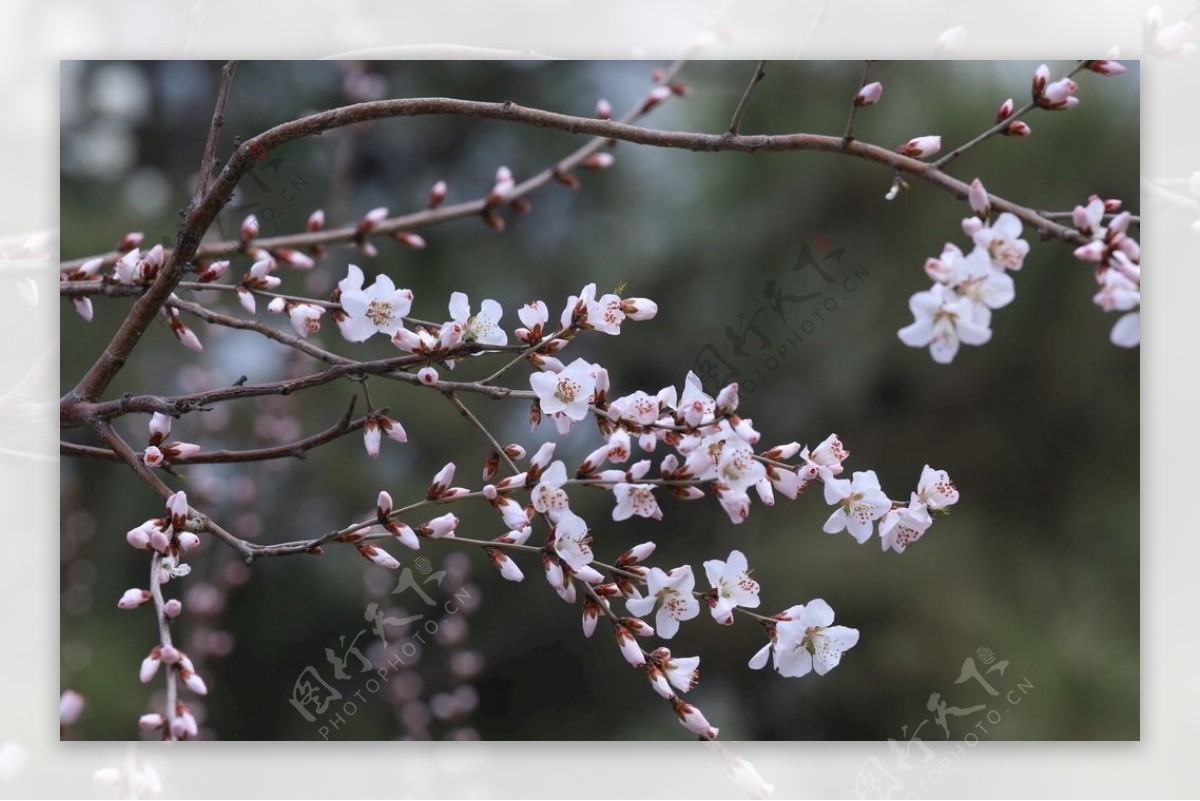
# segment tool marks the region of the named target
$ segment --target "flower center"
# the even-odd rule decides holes
[[[379,300],[372,300],[369,305],[366,311],[366,315],[369,320],[377,326],[381,326],[390,321],[392,314],[392,304],[388,302]]]
[[[563,403],[570,403],[575,401],[582,388],[580,384],[568,378],[560,378],[557,383],[555,397]]]

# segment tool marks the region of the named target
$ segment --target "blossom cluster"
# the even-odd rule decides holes
[[[183,554],[199,547],[201,542],[198,536],[187,528],[191,512],[186,494],[179,490],[166,498],[166,516],[149,520],[127,532],[127,541],[134,548],[153,551],[154,555],[150,589],[132,588],[126,591],[118,602],[120,609],[133,609],[153,602],[160,621],[160,630],[164,635],[142,661],[138,676],[143,684],[154,680],[162,664],[167,666],[186,688],[197,695],[207,695],[207,686],[187,654],[173,645],[169,635],[169,624],[183,612],[182,603],[177,599],[164,600],[161,587],[173,579],[187,576],[191,571],[190,566],[182,561]],[[155,712],[140,716],[139,725],[145,731],[162,731],[164,738],[179,739],[195,738],[198,733],[197,721],[184,702],[176,701],[174,708],[165,715]]]
[[[1015,297],[1014,281],[1009,273],[1022,269],[1030,245],[1021,237],[1023,229],[1021,221],[1013,214],[1005,211],[992,222],[986,190],[977,178],[971,186],[970,203],[976,214],[963,220],[962,229],[972,242],[972,249],[966,254],[955,244],[947,242],[940,257],[926,260],[925,271],[934,283],[930,289],[913,295],[908,302],[915,321],[898,332],[900,340],[911,347],[928,347],[934,360],[943,364],[952,363],[961,345],[982,345],[990,340],[992,311],[1008,305]]]
[[[481,547],[505,580],[523,581],[526,575],[512,556],[533,551],[549,586],[566,603],[583,602],[582,630],[590,637],[602,616],[611,623],[620,653],[631,666],[644,670],[654,690],[671,703],[683,726],[704,738],[718,733],[695,707],[678,699],[698,682],[699,657],[676,657],[665,647],[646,649],[639,642],[654,635],[667,641],[706,607],[718,624],[731,625],[736,612],[752,615],[769,628],[776,669],[785,677],[827,672],[858,639],[857,630],[832,625],[832,610],[820,599],[769,618],[748,611],[760,606],[760,589],[741,550],[702,563],[710,589],[699,591],[691,564],[666,569],[645,564],[657,547],[649,541],[627,551],[610,564],[597,560],[593,527],[572,507],[572,487],[600,488],[612,494],[611,519],[664,519],[658,493],[693,501],[711,493],[734,525],[748,518],[754,495],[764,506],[774,505],[777,494],[793,500],[814,480],[823,484],[825,501],[834,507],[823,529],[830,534],[846,531],[863,544],[878,531],[882,549],[902,553],[929,530],[933,515],[958,501],[958,492],[945,472],[926,467],[908,503],[893,502],[885,495],[873,470],[841,478],[849,453],[835,434],[811,448],[792,442],[757,451],[761,436],[751,419],[738,416],[739,387],[732,383],[712,397],[692,372],[681,386],[614,396],[606,368],[580,357],[566,363],[557,356],[581,330],[618,335],[625,320],[649,319],[658,309],[652,301],[599,294],[592,283],[570,297],[555,323],[544,300],[531,302],[517,312],[522,324],[512,335],[529,347],[523,355],[536,370],[529,376],[533,428],[548,417],[561,435],[583,420],[594,419],[603,441],[572,469],[556,453],[556,441],[544,441],[530,454],[515,444],[502,448],[512,473],[494,481],[501,455],[495,451],[484,468],[482,489],[455,486],[456,464],[448,463],[431,479],[425,501],[397,510],[388,491],[379,492],[374,520],[353,526],[336,539],[355,544],[363,556],[384,567],[399,568],[399,561],[371,542],[390,538],[407,548],[419,549],[423,538],[458,538],[459,519],[451,513],[412,526],[399,518],[426,505],[475,498],[485,500],[498,515],[505,532],[490,540],[462,540]],[[427,356],[430,364],[446,362],[441,336],[449,326],[495,345],[507,342],[500,304],[488,299],[473,317],[466,297],[456,293],[449,305],[454,320],[434,331],[418,326],[410,335],[429,339],[405,350]],[[529,544],[538,517],[546,523],[546,539],[541,547]],[[407,341],[403,322],[391,331],[392,342]],[[398,291],[389,285],[378,298],[390,304]],[[377,452],[378,433],[367,432],[369,452]],[[1003,244],[994,244],[998,260],[1006,257]],[[350,292],[362,283],[352,270]],[[437,386],[437,375],[419,383]],[[622,598],[625,615],[612,607]],[[760,668],[765,661],[756,655],[751,664]]]
[[[1093,299],[1096,305],[1107,312],[1122,312],[1110,334],[1111,342],[1122,347],[1134,347],[1140,345],[1140,245],[1128,232],[1132,215],[1120,210],[1122,203],[1115,199],[1102,199],[1097,196],[1091,196],[1086,206],[1075,206],[1072,217],[1076,229],[1091,241],[1075,249],[1075,255],[1078,259],[1095,264],[1095,278],[1100,287]],[[1105,220],[1106,214],[1111,216],[1106,227]]]

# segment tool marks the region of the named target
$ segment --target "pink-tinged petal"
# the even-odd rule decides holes
[[[625,601],[626,608],[630,615],[641,617],[649,614],[653,609],[658,599],[653,594],[640,598],[630,598]]]
[[[850,515],[847,519],[847,530],[859,544],[864,544],[871,536],[873,532],[873,524],[870,520],[865,520],[855,515]]]
[[[451,295],[448,307],[451,319],[461,324],[465,324],[470,316],[469,298],[465,293],[459,292],[455,292]]]
[[[1115,324],[1110,334],[1110,339],[1112,343],[1120,347],[1132,348],[1140,346],[1140,312],[1132,312],[1123,315]]]
[[[798,618],[799,624],[804,627],[828,627],[832,625],[835,617],[834,612],[825,600],[817,598],[804,605],[804,610]]]
[[[960,317],[956,326],[958,337],[964,344],[973,345],[982,345],[990,341],[992,334],[991,329],[977,323],[972,320],[968,320]]]
[[[674,617],[670,613],[665,606],[660,608],[656,616],[656,629],[660,637],[664,639],[671,639],[678,632],[679,626],[679,621]],[[630,603],[627,602],[627,609]]]
[[[803,677],[813,670],[813,657],[804,647],[795,647],[781,650],[777,648],[775,652],[775,666],[780,675],[786,677]]]
[[[770,642],[759,649],[749,661],[748,666],[752,669],[761,669],[766,666],[770,656],[772,647]]]
[[[375,334],[378,330],[376,326],[365,316],[352,316],[346,321],[339,325],[339,329],[346,340],[352,342],[361,342],[365,341]]]
[[[959,349],[959,339],[955,336],[943,336],[932,340],[930,343],[930,354],[935,361],[942,364],[948,364],[952,362]]]
[[[840,532],[845,529],[849,518],[842,508],[838,508],[832,513],[823,526],[824,533],[835,534]]]
[[[933,317],[922,317],[898,331],[898,337],[907,346],[920,348],[929,345],[933,337]]]

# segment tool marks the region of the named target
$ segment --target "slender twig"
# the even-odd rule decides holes
[[[840,153],[881,164],[890,169],[918,177],[964,200],[969,186],[941,171],[936,165],[900,155],[890,149],[855,140],[844,149],[842,137],[802,133],[774,135],[728,135],[656,130],[613,120],[591,119],[520,106],[511,102],[496,103],[445,98],[418,98],[374,101],[342,107],[284,123],[244,142],[224,169],[201,206],[194,212],[198,222],[215,218],[226,193],[231,191],[258,158],[289,142],[350,124],[393,117],[446,116],[506,121],[600,138],[588,146],[595,150],[609,138],[649,146],[705,152],[783,152],[806,151]],[[482,200],[385,221],[375,229],[384,234],[480,212],[486,207]],[[1040,217],[1035,211],[992,195],[992,206],[1012,213],[1044,233],[1068,242],[1082,243],[1078,233]],[[262,248],[282,246],[302,247],[355,239],[355,230],[348,228],[255,241]],[[508,197],[519,197],[531,183],[544,183],[564,169],[564,162],[518,185]],[[229,250],[205,249],[204,256],[225,255],[241,249],[233,243],[218,243]],[[570,157],[581,161],[584,147]],[[196,251],[194,246],[184,253],[189,260]]]
[[[368,418],[350,419],[358,396],[351,396],[350,404],[345,414],[331,427],[314,435],[283,445],[256,449],[203,451],[170,461],[173,466],[196,464],[257,462],[285,458],[305,458],[307,452],[361,429]],[[122,461],[121,457],[110,449],[62,441],[60,445],[60,453],[65,456],[88,458],[112,461]]]
[[[872,63],[870,60],[865,60],[863,69],[859,84],[852,99],[851,107],[843,137],[843,148],[848,146],[853,138],[855,118],[860,107],[858,100],[858,92],[867,84],[867,80]]]
[[[117,453],[143,482],[165,501],[173,492],[155,473],[152,469],[145,465],[133,450],[107,421],[99,420],[93,425],[97,434],[113,452]],[[191,508],[197,518],[202,520],[205,528],[235,550],[244,558],[249,560],[253,553],[249,544],[225,530],[206,516]]]
[[[238,62],[230,60],[226,62],[222,68],[215,107],[197,181],[197,187],[193,200],[193,204],[199,204],[203,198],[214,170],[220,130],[225,120],[225,111],[231,86]]]
[[[504,448],[491,433],[489,429],[471,412],[453,392],[446,392],[445,396],[461,415],[486,438],[496,454],[505,461],[514,474],[520,473],[520,469],[508,455]]]
[[[932,163],[933,167],[938,170],[942,170],[950,163],[971,149],[994,136],[1005,131],[1014,122],[1032,110],[1039,107],[1036,101],[1031,100],[1016,110],[1008,117],[996,123],[971,140],[947,153]],[[1088,61],[1082,60],[1077,62],[1071,70],[1067,72],[1065,77],[1071,77],[1087,67]]]
[[[443,206],[437,209],[425,210],[385,220],[372,231],[371,235],[388,235],[396,231],[408,231],[463,218],[477,217],[487,206],[487,198],[481,197],[468,202]],[[576,168],[595,152],[608,144],[607,138],[597,138],[576,149],[555,163],[516,185],[506,197],[510,201],[524,197],[553,182],[557,177]],[[309,233],[260,238],[254,240],[254,247],[267,250],[283,247],[304,249],[316,246],[355,242],[361,237],[356,223],[350,225]],[[239,239],[213,243],[197,248],[196,257],[208,259],[235,255],[243,251],[244,245]],[[644,96],[617,120],[624,123],[632,122],[649,112]],[[657,85],[666,84],[673,80],[687,63],[687,58],[674,61],[658,78]],[[86,261],[97,256],[76,258],[62,263],[59,269],[66,271],[78,268]],[[124,254],[114,251],[97,255],[109,266]]]
[[[149,590],[153,599],[158,625],[160,644],[163,648],[172,647],[172,640],[169,621],[165,612],[165,603],[159,578],[161,568],[162,554],[154,552],[151,561]],[[168,665],[166,669],[166,701],[164,739],[175,740],[174,724],[176,717],[177,691],[177,673],[175,665]]]
[[[504,375],[507,371],[556,340],[570,337],[576,329],[569,325],[566,329],[560,329],[546,336],[539,342],[521,351],[519,355],[515,357],[488,376],[480,381],[481,384],[490,384]]]
[[[1068,211],[1050,212],[1041,210],[1040,214],[1047,219],[1056,220],[1069,220],[1073,219],[1073,212]],[[1141,219],[1139,215],[1130,215],[1129,222],[1133,225],[1141,226]],[[1105,213],[1102,217],[1103,220],[1110,220],[1119,215],[1121,213]]]
[[[742,121],[758,83],[767,75],[764,70],[765,60],[759,60],[752,76],[734,112],[727,130],[728,135],[733,136],[739,135]]]

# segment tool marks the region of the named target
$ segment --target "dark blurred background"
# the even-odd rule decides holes
[[[473,218],[421,230],[430,247],[415,253],[384,239],[374,261],[341,246],[309,274],[282,268],[283,291],[325,297],[351,260],[415,290],[414,316],[442,320],[450,291],[500,300],[511,331],[519,304],[541,297],[554,313],[587,280],[659,301],[659,316],[616,337],[585,335],[567,353],[606,364],[617,394],[679,383],[708,344],[744,382],[743,407],[770,443],[840,436],[853,453],[847,470],[875,469],[892,498],[906,499],[926,462],[948,470],[962,492],[961,504],[903,556],[820,532],[829,510],[818,489],[733,526],[711,499],[685,505],[664,497],[665,522],[611,524],[609,496],[575,490],[572,503],[592,522],[599,559],[653,537],[660,567],[691,563],[704,587],[702,561],[743,549],[762,585],[763,613],[824,597],[862,640],[828,676],[788,679],[746,667],[764,634],[745,619],[723,629],[705,613],[668,643],[675,654],[702,656],[702,682],[689,696],[729,739],[944,739],[926,704],[932,693],[968,714],[946,718],[951,739],[1135,739],[1139,736],[1138,354],[1108,344],[1114,317],[1094,307],[1091,272],[1061,243],[1032,241],[1013,304],[994,313],[992,343],[963,350],[949,368],[898,342],[910,295],[929,286],[921,265],[948,241],[967,246],[958,224],[967,206],[918,182],[893,202],[883,200],[892,176],[881,166],[826,154],[696,154],[618,144],[612,170],[581,174],[581,191],[547,185],[500,235]],[[192,555],[193,575],[166,587],[184,600],[181,637],[211,688],[196,710],[207,735],[228,739],[320,739],[444,738],[523,739],[675,739],[686,735],[601,628],[593,641],[580,636],[579,609],[561,603],[528,559],[524,584],[505,583],[477,550],[433,541],[416,554],[391,548],[408,566],[449,572],[424,586],[436,608],[411,591],[393,594],[398,576],[335,546],[322,557],[265,560],[248,569],[216,542]],[[108,251],[127,230],[170,244],[203,148],[220,65],[213,62],[63,63],[62,68],[62,257]],[[425,118],[373,122],[282,147],[247,181],[210,238],[235,237],[242,216],[255,212],[266,237],[296,231],[318,206],[339,226],[377,205],[416,211],[437,179],[449,181],[451,203],[485,195],[501,163],[522,180],[584,142],[562,133],[496,122]],[[103,462],[62,460],[61,682],[89,698],[87,713],[69,736],[91,739],[137,738],[136,717],[162,699],[137,681],[138,663],[155,641],[152,611],[117,611],[123,590],[145,584],[146,559],[126,546],[123,533],[162,508],[128,471]],[[457,460],[461,484],[476,485],[486,448],[451,408],[416,389],[373,381],[373,396],[407,426],[411,441],[369,461],[357,435],[340,440],[299,461],[185,468],[188,497],[238,535],[270,543],[319,534],[370,514],[378,489],[414,499],[445,460]],[[238,67],[220,153],[272,124],[375,94],[505,100],[583,116],[604,96],[622,113],[646,92],[658,63],[295,63],[249,62]],[[959,159],[949,172],[1032,208],[1066,211],[1093,192],[1138,205],[1138,70],[1114,79],[1083,73],[1076,110],[1032,114],[1032,138],[995,140]],[[1006,96],[1024,102],[1035,63],[879,63],[871,73],[886,86],[882,103],[859,113],[859,138],[888,146],[937,132],[950,148],[987,127]],[[255,336],[191,322],[206,346],[200,358],[180,347],[165,326],[153,327],[109,393],[178,392],[299,374],[316,366]],[[742,131],[841,133],[862,63],[769,63]],[[174,437],[213,448],[281,444],[331,425],[356,387],[341,382],[293,397],[242,401],[177,421]],[[652,127],[723,132],[754,64],[699,62],[682,71],[692,95],[671,100],[645,120]],[[98,299],[92,325],[62,306],[62,383],[70,386],[96,355],[131,303]],[[289,703],[294,683],[311,666],[346,697],[310,723]],[[465,399],[502,439],[536,447],[523,403],[498,403]],[[351,655],[345,681],[335,680],[325,649],[341,655],[352,642],[378,667],[397,654],[408,660],[374,693]],[[427,614],[385,649],[363,615],[370,602],[392,618]],[[382,337],[352,350],[328,320],[317,340],[345,354],[394,354]],[[774,290],[835,300],[838,309],[812,318],[813,301],[768,309]],[[570,464],[596,445],[594,429],[580,425],[558,449]],[[463,535],[495,536],[491,512],[463,504]],[[985,675],[998,698],[973,681],[956,684],[965,660],[1008,666]],[[832,284],[814,269],[791,270],[804,246],[825,260]],[[118,423],[132,443],[145,441],[145,416]],[[732,353],[725,327],[744,334],[752,323],[743,358]],[[241,315],[231,294],[197,298]],[[423,647],[412,635],[424,623],[439,626]],[[482,376],[490,365],[466,364],[454,376]],[[459,613],[444,611],[457,587]],[[526,387],[524,367],[509,380]]]

